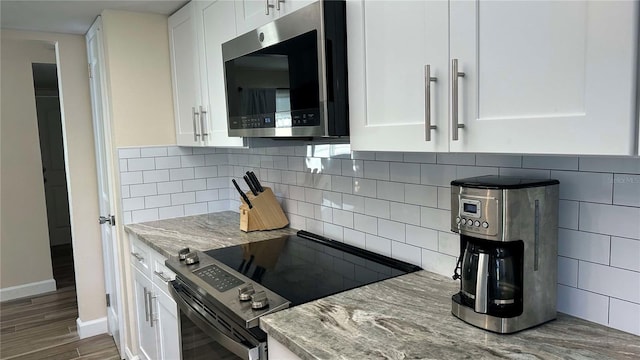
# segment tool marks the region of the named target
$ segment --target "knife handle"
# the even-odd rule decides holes
[[[247,196],[241,189],[235,180],[236,179],[232,179],[232,182],[235,187],[241,196],[242,198],[248,206],[250,210],[253,207],[248,197]]]
[[[249,174],[255,185],[258,192],[263,192],[264,190],[264,189],[261,184],[257,177],[253,171],[252,170]]]
[[[256,196],[258,195],[257,191],[254,185],[251,181],[247,175],[244,175],[243,177],[253,195]]]

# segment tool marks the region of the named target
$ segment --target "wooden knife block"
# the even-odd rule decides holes
[[[248,206],[241,198],[240,213],[240,231],[249,232],[259,230],[270,230],[283,228],[290,223],[272,191],[269,187],[264,187],[264,191],[255,196],[250,192],[246,194],[253,206],[250,210]]]

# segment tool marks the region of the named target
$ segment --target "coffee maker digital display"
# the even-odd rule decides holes
[[[500,333],[513,333],[555,319],[556,313],[558,191],[559,181],[546,179],[524,179],[515,177],[484,176],[457,180],[451,183],[452,231],[460,233],[460,254],[453,278],[460,279],[460,291],[452,296],[452,314],[464,321],[484,329]]]

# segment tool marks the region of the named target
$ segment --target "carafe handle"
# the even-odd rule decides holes
[[[487,296],[488,274],[489,258],[489,254],[484,253],[480,253],[478,259],[478,263],[476,283],[475,312],[480,313],[487,313],[488,305]]]

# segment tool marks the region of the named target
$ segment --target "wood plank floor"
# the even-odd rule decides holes
[[[114,359],[120,359],[119,355],[112,337],[105,334],[81,340],[77,334],[76,321],[78,314],[72,253],[71,246],[62,246],[52,247],[52,259],[54,276],[58,288],[56,292],[33,297],[14,300],[0,303],[0,360],[15,359],[26,360],[47,359],[61,360],[74,359]]]

